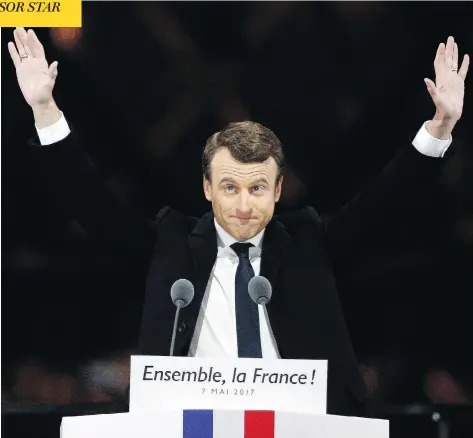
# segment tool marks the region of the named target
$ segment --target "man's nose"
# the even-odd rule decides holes
[[[242,190],[239,195],[237,207],[240,212],[246,215],[250,210],[250,198],[249,194],[243,191]]]

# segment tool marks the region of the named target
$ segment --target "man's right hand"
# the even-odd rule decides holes
[[[11,42],[8,43],[8,48],[15,67],[19,86],[26,101],[33,110],[36,125],[39,129],[52,125],[62,116],[54,101],[52,93],[58,73],[57,68],[58,63],[55,61],[49,67],[45,55],[43,47],[33,30],[31,29],[26,32],[24,28],[16,28],[14,32],[14,37],[15,43]]]

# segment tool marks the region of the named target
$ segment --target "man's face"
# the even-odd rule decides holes
[[[278,169],[275,160],[271,157],[263,163],[241,163],[234,159],[227,148],[220,148],[215,154],[211,163],[211,182],[204,177],[204,190],[206,198],[211,202],[215,218],[220,226],[238,241],[244,241],[252,238],[265,228],[273,216],[275,204],[280,199],[282,179],[276,184]]]

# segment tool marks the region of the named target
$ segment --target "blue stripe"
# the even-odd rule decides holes
[[[213,410],[183,410],[183,438],[213,438]]]

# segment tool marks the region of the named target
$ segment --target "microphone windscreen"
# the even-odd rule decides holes
[[[272,294],[272,288],[270,283],[265,277],[261,276],[255,276],[249,281],[248,288],[248,292],[252,300],[257,304],[261,304],[265,305],[270,301]]]
[[[175,281],[171,287],[171,293],[170,291],[172,301],[176,306],[179,299],[183,303],[181,307],[185,307],[193,300],[194,294],[194,288],[192,284],[189,280],[185,279],[180,279]]]

